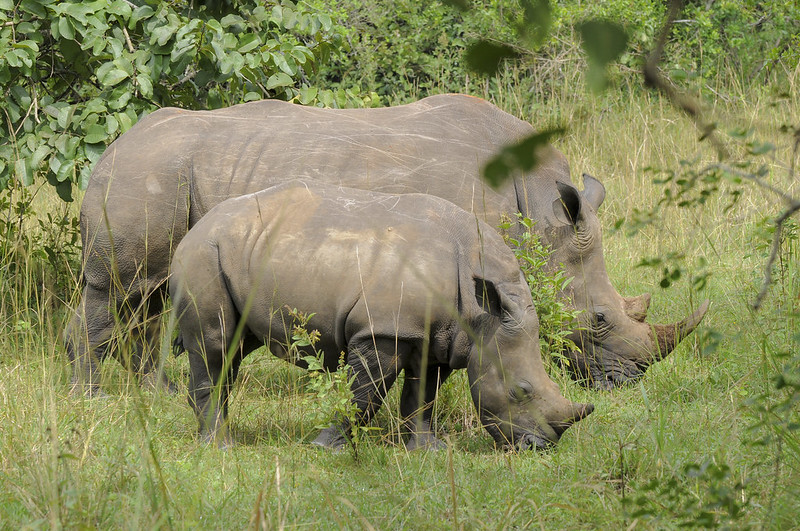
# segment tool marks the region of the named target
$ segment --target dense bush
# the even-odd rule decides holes
[[[235,13],[216,18],[203,9],[194,10],[189,2],[159,2],[152,0],[134,3],[123,0],[85,2],[45,0],[0,0],[0,115],[0,135],[5,139],[0,149],[0,190],[5,188],[12,177],[27,186],[41,173],[66,201],[71,199],[73,185],[86,186],[92,165],[110,141],[133,125],[140,117],[158,107],[173,105],[195,109],[213,108],[266,97],[297,100],[304,104],[352,105],[361,104],[345,92],[322,91],[308,85],[307,74],[341,45],[341,34],[327,14],[314,12],[304,5],[285,0],[268,6],[256,1],[228,2]]]
[[[519,59],[512,68],[521,70],[512,75],[520,93],[548,94],[551,87],[575,82],[564,76],[575,69],[568,66],[584,62],[574,29],[587,20],[610,20],[622,26],[628,35],[628,45],[618,62],[624,71],[637,75],[644,58],[653,48],[667,11],[667,3],[648,0],[611,0],[607,2],[579,2],[572,0],[502,2],[497,0],[474,0],[464,12],[454,8],[455,0],[443,3],[391,2],[385,0],[357,1],[309,0],[315,8],[329,13],[342,27],[350,47],[348,53],[333,64],[321,66],[318,80],[321,85],[377,92],[388,103],[406,102],[433,92],[469,92],[476,89],[475,76],[464,62],[464,54],[471,42],[481,38],[503,45]],[[800,7],[796,2],[723,0],[715,2],[694,1],[685,6],[669,40],[664,66],[681,74],[708,80],[717,77],[739,83],[778,81],[782,80],[781,60],[790,69],[798,63],[800,44]],[[497,96],[503,84],[486,81],[480,87],[486,95]],[[508,78],[510,72],[501,69],[496,76]],[[537,24],[545,31],[534,31]]]

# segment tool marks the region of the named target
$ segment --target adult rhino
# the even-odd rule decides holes
[[[567,274],[575,278],[567,295],[576,309],[584,310],[579,327],[571,336],[582,351],[568,353],[574,374],[599,388],[608,388],[640,376],[650,364],[662,358],[701,321],[707,305],[679,323],[653,326],[644,322],[649,295],[624,300],[608,280],[603,256],[600,225],[596,213],[606,194],[602,183],[585,175],[583,192],[571,185],[569,167],[563,155],[553,148],[540,149],[538,166],[528,174],[517,175],[494,191],[480,177],[482,167],[503,146],[533,132],[531,126],[483,100],[465,95],[438,95],[407,105],[387,108],[331,110],[266,100],[212,111],[187,111],[169,107],[152,113],[111,144],[96,165],[83,201],[81,213],[85,291],[66,333],[67,349],[74,366],[73,383],[92,394],[98,391],[98,363],[113,349],[114,325],[121,315],[135,314],[134,331],[143,333],[130,362],[133,370],[151,376],[156,363],[152,355],[156,326],[149,326],[162,309],[162,295],[174,246],[216,203],[295,178],[313,179],[345,186],[392,193],[422,192],[445,198],[495,227],[505,215],[519,212],[532,219],[544,243],[552,246],[551,267],[563,264]]]
[[[320,333],[316,347],[323,353],[323,366],[336,371],[341,351],[352,369],[354,402],[358,409],[357,422],[365,424],[379,407],[401,370],[406,371],[400,406],[409,437],[407,448],[442,447],[430,428],[431,407],[439,385],[456,369],[467,369],[472,398],[483,424],[498,444],[524,449],[552,445],[571,424],[592,412],[593,405],[568,402],[544,370],[539,348],[538,323],[530,291],[514,255],[494,229],[446,200],[423,194],[390,195],[320,183],[294,181],[225,201],[210,210],[188,233],[175,250],[169,289],[180,330],[178,341],[188,352],[190,365],[190,397],[204,438],[225,443],[228,396],[242,359],[259,345],[268,344],[272,353],[304,367],[306,363],[286,348],[292,341],[292,322],[285,308],[298,308],[315,312],[306,326]],[[335,448],[344,445],[348,423],[323,430],[314,443]],[[420,387],[424,385],[424,404],[420,405]]]

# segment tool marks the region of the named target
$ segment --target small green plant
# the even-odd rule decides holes
[[[745,484],[741,481],[735,481],[730,466],[706,461],[700,464],[690,463],[683,468],[682,472],[664,480],[654,479],[645,484],[638,496],[631,498],[623,498],[623,506],[629,518],[649,521],[659,528],[659,523],[678,523],[679,527],[706,528],[715,528],[727,526],[743,529],[748,527],[736,525],[742,519],[750,503],[745,494]]]
[[[305,400],[313,406],[308,409],[315,412],[316,429],[323,429],[329,427],[332,418],[336,422],[343,422],[349,426],[349,432],[344,434],[348,441],[354,460],[358,460],[358,451],[360,443],[371,428],[359,424],[359,411],[353,399],[352,385],[354,378],[351,367],[346,363],[344,351],[340,355],[336,371],[327,371],[324,362],[324,353],[316,349],[315,345],[321,336],[317,330],[308,331],[307,324],[314,314],[305,313],[296,309],[286,307],[292,322],[290,351],[290,359],[298,359],[306,363],[309,374],[308,388],[309,392]],[[309,348],[311,353],[302,350]]]
[[[567,350],[579,349],[568,336],[576,325],[580,311],[572,308],[564,294],[573,277],[567,277],[563,270],[552,271],[547,265],[552,251],[533,231],[534,222],[517,212],[517,222],[521,228],[521,234],[515,238],[510,230],[513,225],[512,220],[504,220],[500,227],[506,241],[513,249],[531,291],[535,308],[539,319],[539,341],[543,353],[568,365],[569,361],[561,354]]]

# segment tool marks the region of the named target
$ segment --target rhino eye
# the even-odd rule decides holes
[[[521,403],[527,402],[532,398],[533,392],[532,387],[529,382],[525,381],[520,381],[510,389],[509,394],[511,399],[516,402]]]
[[[595,314],[595,316],[596,322],[599,324],[603,324],[607,321],[606,320],[604,313],[599,312]]]

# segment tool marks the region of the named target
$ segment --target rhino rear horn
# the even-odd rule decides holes
[[[658,361],[671,353],[680,341],[692,333],[702,320],[708,309],[709,305],[709,300],[705,300],[695,312],[683,320],[673,324],[667,325],[653,325],[653,333],[657,351],[654,357],[654,361]]]
[[[651,300],[651,296],[648,292],[641,295],[630,297],[623,297],[623,307],[626,314],[632,319],[639,322],[643,322],[645,321]]]

